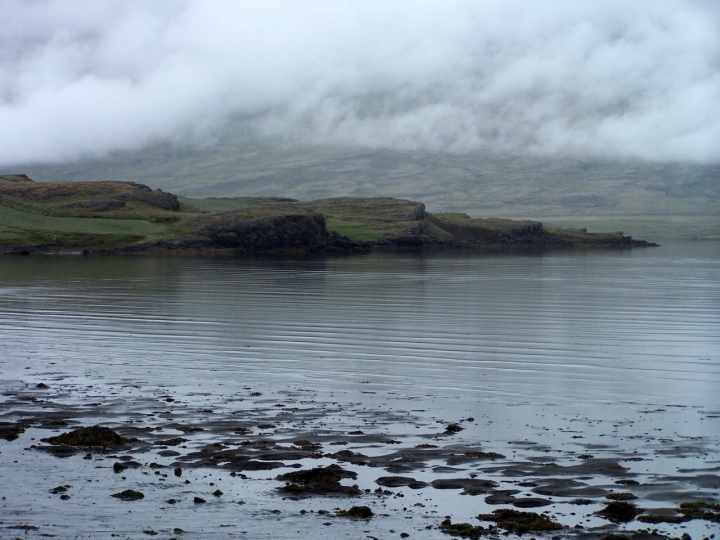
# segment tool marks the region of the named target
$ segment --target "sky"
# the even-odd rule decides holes
[[[568,156],[574,155],[704,163],[720,163],[720,2],[713,0],[278,0],[2,0],[0,7],[0,165],[73,161],[165,142],[211,142],[229,125],[243,124],[254,136],[279,138],[292,143],[332,144],[389,149],[453,152],[484,151]]]

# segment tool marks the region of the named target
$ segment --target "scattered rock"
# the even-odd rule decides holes
[[[548,506],[552,504],[552,501],[548,499],[533,497],[524,497],[522,498],[516,498],[512,503],[514,507],[521,508],[534,508]]]
[[[42,441],[55,445],[61,445],[79,447],[97,447],[120,446],[132,441],[124,438],[110,428],[97,426],[79,428],[59,436],[42,439]]]
[[[322,450],[322,446],[319,444],[313,443],[309,441],[305,440],[297,440],[292,443],[292,445],[297,447],[305,451],[312,452],[316,452]],[[260,427],[262,426],[257,426]]]
[[[388,487],[408,487],[412,489],[420,489],[428,486],[427,482],[417,480],[410,477],[396,476],[379,477],[375,482],[375,483],[381,486]]]
[[[188,433],[199,432],[204,431],[204,429],[200,427],[192,426],[178,426],[174,428],[176,429],[183,432],[184,433]]]
[[[613,501],[606,505],[606,507],[595,513],[598,515],[613,522],[627,522],[631,521],[644,511],[635,506],[634,504],[622,501]]]
[[[652,524],[667,523],[677,524],[697,519],[701,519],[717,523],[720,523],[720,504],[705,502],[683,502],[675,509],[676,515],[644,515],[637,518],[637,520],[646,523],[654,523]]]
[[[12,441],[18,439],[20,434],[25,431],[25,427],[17,424],[4,423],[0,423],[0,438],[8,441]]]
[[[193,500],[193,501],[195,504],[199,504],[206,503],[206,500],[198,496],[195,496]]]
[[[131,460],[120,462],[115,462],[113,465],[113,471],[116,473],[120,473],[124,471],[129,468],[134,468],[132,469],[140,468],[141,464],[139,462]]]
[[[613,492],[605,495],[606,498],[611,500],[618,501],[625,501],[637,499],[637,496],[631,493],[625,492],[619,492],[617,493]]]
[[[451,478],[449,479],[438,479],[431,482],[432,487],[436,489],[463,489],[472,491],[473,494],[480,493],[485,493],[499,485],[495,482],[490,480],[486,480],[467,478]]]
[[[139,500],[144,498],[144,494],[141,492],[129,489],[118,493],[113,494],[111,496],[122,500],[129,501]]]
[[[615,484],[621,485],[632,486],[637,486],[641,484],[638,481],[630,479],[621,479],[616,481],[615,480]]]
[[[185,439],[181,437],[177,437],[175,438],[165,440],[157,441],[153,443],[154,445],[165,446],[177,446],[188,441]]]
[[[367,463],[364,458],[367,458],[367,456],[361,453],[354,452],[349,450],[343,450],[330,454],[326,454],[325,457],[327,457],[354,464],[360,465],[364,465]]]
[[[455,434],[465,429],[463,427],[456,423],[452,423],[447,426],[445,430],[445,434]]]
[[[447,518],[440,524],[439,529],[447,534],[464,538],[469,538],[473,540],[479,539],[479,537],[490,532],[481,526],[474,526],[468,523],[459,523],[453,524],[450,518]]]
[[[483,521],[491,521],[496,522],[497,526],[515,534],[523,534],[529,532],[545,532],[563,529],[561,524],[553,521],[545,515],[532,512],[525,512],[509,509],[499,509],[490,514],[481,514],[476,517]]]
[[[337,465],[333,464],[326,467],[319,467],[310,469],[291,472],[279,475],[276,479],[287,481],[286,486],[280,489],[281,491],[301,494],[331,494],[360,495],[360,490],[355,486],[351,487],[341,486],[340,480],[346,478],[357,479],[357,473],[346,470]]]
[[[514,504],[516,501],[515,495],[519,494],[521,492],[518,490],[498,490],[493,492],[488,496],[484,500],[486,504],[494,505],[507,504]]]
[[[470,458],[477,459],[492,459],[492,460],[505,458],[506,456],[502,454],[494,452],[473,451],[469,451],[464,453],[465,456]]]
[[[345,510],[337,512],[336,515],[340,517],[346,517],[364,519],[370,519],[374,514],[370,508],[366,506],[352,506],[349,510]]]

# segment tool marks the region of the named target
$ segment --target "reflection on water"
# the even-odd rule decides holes
[[[110,378],[227,379],[262,380],[276,384],[298,382],[307,387],[357,389],[368,381],[378,389],[438,395],[458,395],[497,402],[556,403],[638,402],[720,407],[720,247],[717,243],[673,244],[654,249],[521,252],[510,254],[457,252],[426,254],[409,253],[327,258],[36,257],[0,259],[0,371],[5,379],[38,362],[53,362],[64,371],[99,373]]]

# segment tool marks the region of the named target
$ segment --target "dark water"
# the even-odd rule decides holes
[[[128,383],[169,388],[188,399],[199,390],[210,396],[233,396],[250,387],[268,393],[301,388],[340,402],[427,411],[427,417],[456,419],[473,414],[487,419],[487,425],[465,433],[505,453],[510,439],[539,440],[577,415],[612,426],[593,429],[590,421],[585,443],[610,443],[616,451],[638,451],[637,430],[665,432],[671,441],[697,440],[704,453],[681,463],[665,456],[641,467],[643,474],[666,475],[686,466],[717,470],[720,418],[720,243],[675,243],[652,249],[513,252],[509,254],[459,252],[381,254],[325,258],[42,257],[0,258],[0,378],[4,386],[32,385],[53,377],[90,385]],[[51,506],[36,510],[12,510],[25,519],[62,519]],[[465,496],[461,502],[445,500],[443,504],[472,516],[478,501]],[[0,477],[0,490],[10,490],[12,473],[7,472]],[[262,529],[247,537],[271,537],[278,533]],[[643,449],[651,454],[657,441],[646,438]],[[334,534],[322,528],[309,531],[319,538]],[[81,532],[68,517],[67,530]],[[712,486],[702,493],[718,500]],[[205,537],[225,537],[218,528]],[[2,455],[9,462],[14,454],[7,449]],[[576,444],[566,435],[561,444]]]

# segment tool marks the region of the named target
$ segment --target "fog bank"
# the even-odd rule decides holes
[[[228,120],[245,122],[261,136],[277,136],[296,142],[444,151],[487,151],[640,158],[708,163],[720,160],[720,2],[679,0],[579,2],[575,0],[515,0],[373,1],[329,0],[197,1],[159,0],[86,2],[66,0],[6,0],[0,4],[0,165],[73,160],[175,140],[211,141]]]

